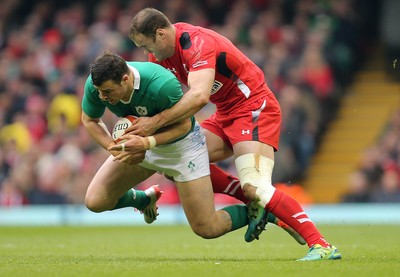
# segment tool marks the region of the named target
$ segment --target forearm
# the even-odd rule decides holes
[[[198,71],[190,72],[188,75],[188,84],[189,90],[183,96],[178,103],[177,103],[172,107],[162,112],[155,116],[153,124],[155,123],[158,129],[180,121],[184,119],[192,116],[202,109],[209,102],[211,94],[212,87],[214,82],[215,74],[215,69],[204,69]]]
[[[108,148],[109,151],[123,151],[124,153],[116,157],[122,161],[126,155],[133,154],[153,148],[153,147],[170,143],[184,136],[190,132],[192,126],[192,122],[189,118],[177,123],[173,124],[161,129],[156,133],[150,136],[146,136],[144,137],[136,135],[130,134],[129,133],[124,135],[120,138],[123,143],[116,144]]]
[[[156,129],[159,130],[159,129],[170,125],[175,124],[189,118],[198,112],[203,106],[207,104],[204,100],[198,97],[198,95],[189,91],[181,98],[181,100],[172,107],[163,111],[160,113],[154,116],[154,120],[156,125]]]
[[[192,122],[190,118],[186,118],[186,119],[181,121],[162,128],[157,131],[153,136],[155,138],[157,145],[161,145],[170,143],[186,135],[190,131],[192,126]]]
[[[94,120],[85,120],[84,119],[83,124],[91,137],[102,147],[107,150],[107,148],[113,144],[115,144],[108,130],[104,123],[100,120],[96,120],[92,119]]]

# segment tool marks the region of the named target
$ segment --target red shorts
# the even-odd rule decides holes
[[[279,104],[274,95],[271,93],[255,101],[241,105],[228,115],[222,114],[217,110],[212,116],[201,123],[202,127],[217,135],[223,139],[227,145],[231,146],[242,141],[260,141],[273,147],[277,152],[278,148],[281,122],[281,113]]]

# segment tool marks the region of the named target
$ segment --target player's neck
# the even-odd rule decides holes
[[[177,41],[176,34],[176,30],[175,26],[171,25],[173,26],[167,30],[169,31],[166,31],[169,33],[168,38],[168,44],[172,46],[170,47],[173,47],[175,53],[176,45],[176,39]]]

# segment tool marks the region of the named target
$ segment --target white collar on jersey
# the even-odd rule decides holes
[[[132,92],[128,101],[119,100],[123,103],[126,104],[130,103],[133,96],[134,92],[135,89],[139,89],[140,85],[140,75],[138,70],[132,66],[128,65],[128,66],[133,73],[134,77],[133,91]]]

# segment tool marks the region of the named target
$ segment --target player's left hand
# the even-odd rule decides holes
[[[154,117],[139,117],[131,123],[133,124],[125,130],[125,134],[139,135],[143,137],[153,135],[156,131],[157,130],[156,117],[152,116]]]

